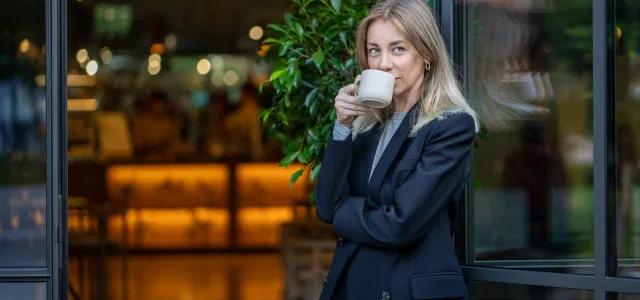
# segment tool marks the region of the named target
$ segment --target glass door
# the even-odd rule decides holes
[[[56,0],[3,1],[0,10],[0,294],[2,298],[31,300],[50,299],[67,299],[63,276],[64,230],[61,216],[65,213],[62,207],[64,176],[64,137],[61,133],[65,118],[64,111],[65,73],[65,59],[62,40],[64,19],[62,1]]]

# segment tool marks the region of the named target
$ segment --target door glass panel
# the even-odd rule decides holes
[[[44,282],[34,283],[18,282],[16,283],[0,283],[0,295],[2,295],[2,299],[9,299],[32,300],[47,300],[47,284]]]
[[[640,123],[638,116],[640,109],[640,68],[638,57],[638,53],[640,37],[640,25],[637,20],[640,9],[640,3],[633,0],[617,0],[615,6],[616,25],[615,36],[616,45],[615,58],[615,105],[616,109],[615,124],[616,136],[612,141],[616,147],[615,155],[616,193],[616,220],[619,266],[618,272],[620,276],[631,277],[640,277],[638,269],[640,257],[640,140]]]
[[[468,291],[470,295],[470,299],[481,300],[510,300],[514,299],[533,300],[590,300],[595,299],[593,291],[580,290],[548,287],[501,283],[473,281],[469,283]]]
[[[562,0],[549,5],[550,1],[465,1],[461,26],[464,33],[458,46],[463,48],[468,76],[468,98],[479,114],[485,131],[478,138],[474,165],[476,184],[471,208],[470,260],[474,264],[577,273],[593,273],[593,228],[592,59],[591,0]]]
[[[44,267],[46,254],[46,172],[45,79],[45,1],[10,1],[0,9],[0,267]],[[25,297],[9,297],[13,299],[36,299]],[[0,285],[1,290],[6,285]]]

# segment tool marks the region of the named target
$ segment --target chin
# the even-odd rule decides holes
[[[395,89],[394,87],[393,96],[395,98],[403,95],[407,92],[403,89],[401,89],[396,87]]]

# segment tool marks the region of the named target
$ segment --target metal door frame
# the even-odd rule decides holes
[[[0,283],[47,283],[47,300],[62,299],[67,299],[68,290],[67,267],[67,233],[66,178],[66,155],[67,151],[66,132],[66,92],[67,57],[66,44],[66,0],[46,0],[45,6],[46,54],[46,144],[47,149],[46,162],[46,178],[46,262],[44,268],[0,268]]]
[[[51,226],[51,239],[47,246],[51,248],[51,262],[48,266],[51,277],[51,299],[61,299],[66,300],[68,296],[68,256],[67,173],[67,46],[67,0],[46,0],[46,34],[46,58],[47,127],[47,197],[51,204],[49,207],[53,208],[50,213],[53,222],[46,225]]]

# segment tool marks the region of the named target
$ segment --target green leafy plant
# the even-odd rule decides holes
[[[268,24],[268,38],[262,42],[270,47],[266,58],[274,67],[269,79],[260,86],[261,92],[265,83],[274,89],[273,106],[262,110],[261,117],[265,128],[269,129],[269,135],[277,139],[283,146],[285,156],[279,165],[285,167],[297,162],[302,163],[305,167],[294,172],[290,178],[290,184],[294,183],[306,172],[310,172],[309,180],[313,182],[319,172],[324,149],[336,116],[333,108],[333,100],[339,89],[354,80],[357,70],[354,54],[355,50],[355,34],[358,24],[367,14],[370,7],[374,4],[375,0],[293,0],[293,12],[285,15],[283,24]]]

